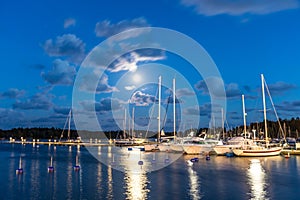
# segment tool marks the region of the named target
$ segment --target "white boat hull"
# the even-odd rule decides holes
[[[158,150],[158,148],[157,144],[145,144],[144,147],[145,151],[148,152],[154,151]]]
[[[212,150],[212,146],[210,145],[205,144],[201,145],[195,144],[183,144],[182,147],[185,153],[188,154],[200,154],[202,152],[210,152]]]
[[[259,149],[233,149],[233,153],[237,156],[252,157],[260,157],[273,156],[277,156],[281,154],[282,148],[280,147],[274,147],[276,148],[271,148],[265,149],[267,148]]]
[[[217,155],[225,155],[227,153],[231,153],[233,149],[239,148],[242,146],[240,145],[218,145],[213,148],[213,149]]]
[[[184,148],[183,150],[182,144],[172,144],[171,143],[170,148],[172,152],[176,152],[180,153],[184,152]]]
[[[170,144],[166,144],[162,143],[157,145],[159,146],[158,147],[159,151],[163,152],[167,152],[171,150],[170,148]]]

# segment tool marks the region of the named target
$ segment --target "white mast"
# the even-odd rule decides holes
[[[158,88],[159,86],[158,91],[158,141],[156,142],[159,142],[160,138],[160,121],[161,115],[160,117],[161,113],[161,79],[162,79],[160,75],[159,77],[159,83]]]
[[[247,112],[246,114],[245,108],[244,95],[242,95],[242,100],[243,110],[243,114],[244,128],[244,135],[246,139],[246,118]]]
[[[263,74],[261,74],[262,88],[263,105],[264,114],[264,118],[265,132],[265,138],[266,142],[268,140],[268,136],[267,123],[266,107],[265,96],[264,84],[265,80],[264,82],[264,78]]]
[[[175,100],[176,102],[175,91],[175,77],[173,80],[173,125],[174,139],[175,141],[176,133],[176,104]]]
[[[134,117],[135,113],[135,109],[133,106],[132,113],[132,137],[135,137],[134,132]]]
[[[71,120],[72,110],[70,110],[68,120],[68,141],[70,141],[70,128]]]
[[[126,110],[125,108],[124,115],[123,128],[124,129],[123,132],[123,137],[125,140],[126,136]]]
[[[222,130],[223,136],[223,140],[225,140],[225,136],[224,123],[224,112],[223,108],[221,108],[222,120]]]

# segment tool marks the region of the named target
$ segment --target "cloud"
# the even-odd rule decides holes
[[[95,72],[90,74],[85,75],[80,83],[80,90],[90,92],[99,94],[102,93],[109,93],[113,92],[118,91],[118,89],[114,87],[109,85],[108,81],[108,77],[107,75],[103,73],[100,79],[97,71],[93,71]],[[95,89],[94,87],[94,83],[98,83]]]
[[[277,82],[274,84],[268,84],[268,87],[270,91],[271,95],[278,95],[282,94],[287,91],[293,89],[297,88],[297,86],[296,85],[283,82]]]
[[[182,4],[188,7],[193,7],[198,14],[208,16],[212,16],[216,15],[225,14],[229,15],[236,16],[247,14],[263,15],[281,11],[286,10],[299,8],[299,2],[296,0],[254,0],[250,1],[238,0],[233,1],[231,0],[181,0]]]
[[[52,39],[48,39],[43,45],[43,47],[45,51],[49,56],[64,57],[70,57],[72,61],[79,62],[83,59],[85,50],[85,43],[74,35],[72,34],[65,34],[61,36],[58,36],[54,42]]]
[[[42,72],[41,75],[44,80],[52,85],[73,85],[74,79],[75,79],[76,71],[75,67],[68,65],[70,64],[66,61],[60,60],[61,59],[56,59],[53,63],[52,70],[47,72],[48,73]]]
[[[75,26],[76,24],[76,20],[72,18],[68,18],[64,20],[64,27],[65,29],[71,27],[71,26]]]
[[[144,18],[136,18],[132,20],[124,20],[119,22],[115,24],[112,24],[110,21],[106,20],[99,22],[96,23],[96,27],[95,30],[96,36],[101,37],[109,37],[116,34],[124,31],[129,29],[143,27],[148,27],[150,26]],[[138,34],[140,33],[135,33]]]
[[[176,95],[179,99],[180,98],[184,96],[193,96],[197,95],[193,92],[195,91],[192,91],[187,88],[181,88],[183,89],[179,89],[176,91]]]
[[[238,84],[234,83],[229,83],[231,84],[227,84],[225,87],[226,91],[226,97],[229,98],[237,98],[241,97],[242,94],[240,89],[239,88]]]
[[[13,108],[15,109],[28,110],[49,110],[53,105],[54,104],[50,101],[53,97],[52,95],[43,93],[38,93],[24,101],[20,101],[18,100],[13,104]]]
[[[226,84],[225,87],[225,92],[223,86],[223,82],[221,79],[217,78],[209,78],[205,80],[207,81],[202,80],[198,81],[194,86],[197,90],[202,92],[202,95],[210,95],[214,97],[222,97],[225,93],[227,98],[237,98],[241,96],[241,91],[239,88],[238,84],[234,83]],[[210,91],[208,88],[206,82],[211,86]]]
[[[134,92],[134,93],[130,99],[130,103],[135,104],[137,106],[149,106],[149,104],[151,104],[155,102],[156,102],[156,97],[152,95],[144,93],[141,91],[138,91]]]
[[[0,128],[3,129],[7,129],[12,128],[19,127],[23,125],[25,126],[28,124],[26,123],[22,123],[22,122],[24,118],[24,114],[15,110],[6,108],[0,108]]]
[[[69,107],[63,107],[55,106],[53,109],[55,113],[64,115],[68,115],[70,111],[71,108]]]
[[[110,65],[107,69],[112,72],[127,71],[135,72],[137,69],[139,64],[154,61],[165,59],[165,56],[163,51],[154,49],[140,49],[129,53],[119,58]]]
[[[135,89],[137,87],[133,85],[129,86],[125,86],[125,88],[124,86],[125,90],[131,91]]]
[[[200,112],[200,110],[199,106],[194,106],[196,107],[190,107],[186,108],[183,110],[183,114],[188,115],[186,116],[196,115],[194,116],[199,116]]]
[[[22,97],[25,95],[25,91],[24,90],[20,90],[15,88],[10,88],[10,89],[2,93],[0,93],[0,98],[8,98],[13,99],[17,98]]]
[[[99,101],[100,102],[92,101],[83,101],[79,104],[84,108],[85,111],[94,111],[94,110],[99,113],[105,113],[109,112],[113,110],[120,110],[124,104],[121,100],[113,98],[104,98]]]
[[[276,105],[276,109],[279,111],[295,112],[298,111],[299,113],[300,109],[300,101],[293,101],[291,102],[285,101],[280,105]]]

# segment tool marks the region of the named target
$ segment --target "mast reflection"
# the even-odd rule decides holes
[[[267,193],[265,190],[267,185],[266,182],[266,174],[260,162],[261,161],[257,159],[254,159],[250,160],[250,165],[247,174],[249,179],[248,179],[251,189],[250,193],[251,197],[252,200],[269,199],[267,197]]]

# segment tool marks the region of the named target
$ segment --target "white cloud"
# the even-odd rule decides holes
[[[64,27],[65,29],[71,27],[71,26],[75,26],[76,24],[76,20],[72,18],[68,18],[64,20]]]
[[[129,29],[143,27],[148,27],[150,26],[144,18],[136,18],[132,20],[124,20],[119,22],[115,24],[112,24],[110,21],[106,20],[99,22],[97,22],[95,30],[96,34],[96,36],[101,37],[109,37],[116,34],[124,31]],[[135,34],[140,34],[138,33],[137,33]]]
[[[194,7],[196,12],[199,14],[207,16],[211,16],[223,14],[231,15],[236,16],[246,14],[251,14],[262,15],[276,12],[285,10],[294,9],[299,7],[299,2],[296,0],[250,0],[252,1],[238,0],[233,1],[231,0],[181,0],[182,4],[189,7]]]
[[[133,85],[130,86],[125,86],[125,89],[129,91],[131,91],[135,89],[137,87]]]
[[[112,72],[127,71],[135,72],[137,69],[139,63],[144,62],[148,62],[160,60],[164,59],[166,57],[162,54],[164,53],[149,54],[145,53],[147,51],[145,50],[151,51],[150,49],[146,49],[144,50],[140,50],[132,52],[129,53],[124,56],[121,57],[115,61],[112,65],[108,67],[108,70]]]
[[[136,91],[132,96],[130,100],[130,103],[135,104],[137,106],[148,106],[150,104],[155,102],[156,101],[156,97],[152,95],[144,93],[140,91]]]

